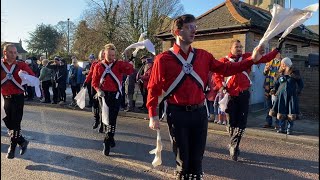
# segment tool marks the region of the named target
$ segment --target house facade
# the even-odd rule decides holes
[[[19,42],[20,43],[12,42],[2,42],[1,45],[1,57],[3,57],[3,47],[7,44],[14,44],[16,46],[18,54],[18,58],[22,60],[26,60],[27,56],[26,58],[27,54],[27,51],[23,49],[22,44],[21,38]]]
[[[238,0],[227,0],[196,18],[198,27],[193,47],[204,49],[213,54],[213,55],[217,60],[225,56],[230,52],[231,40],[237,39],[240,40],[244,48],[244,52],[252,52],[259,42],[268,27],[272,17],[269,11]],[[311,53],[319,53],[319,35],[301,25],[293,30],[286,38],[282,50],[282,56],[286,56],[292,58],[296,55],[307,56]],[[263,86],[264,78],[263,74],[264,64],[259,65],[253,65],[250,77],[254,84],[250,87],[251,95],[250,104],[264,103],[264,93]],[[162,46],[164,51],[169,49],[175,41],[169,30],[157,34],[157,37],[163,40]],[[266,48],[266,52],[269,52],[271,49],[276,47],[279,36],[270,40]],[[266,4],[263,0],[259,0],[262,4]],[[270,0],[267,2],[271,3]]]

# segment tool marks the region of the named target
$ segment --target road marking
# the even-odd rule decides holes
[[[220,131],[216,130],[208,129],[208,132],[221,135],[229,135],[229,133],[225,131]]]
[[[160,175],[165,177],[172,178],[176,178],[172,175],[161,171],[159,171],[151,167],[141,164],[133,162],[118,158],[112,158],[112,160],[123,164],[130,165],[131,167],[135,167],[139,169],[142,169],[148,171],[152,171],[152,172]]]

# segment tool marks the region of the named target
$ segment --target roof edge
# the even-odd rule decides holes
[[[196,20],[200,19],[205,16],[209,14],[213,11],[225,5],[227,3],[225,2],[222,3],[209,10],[203,14],[196,18],[198,19]]]
[[[251,21],[247,19],[240,15],[235,8],[232,1],[234,0],[226,0],[225,5],[226,3],[226,6],[231,14],[234,18],[235,19],[239,22],[243,24],[251,23],[249,22]]]

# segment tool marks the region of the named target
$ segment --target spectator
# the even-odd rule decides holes
[[[214,122],[217,109],[215,108],[218,108],[214,106],[214,101],[218,91],[217,87],[214,80],[214,74],[211,72],[209,72],[208,89],[206,93],[207,103],[208,108],[209,112],[209,122]]]
[[[79,93],[81,85],[83,84],[85,76],[82,74],[83,69],[78,65],[78,59],[77,61],[76,57],[72,57],[72,63],[69,70],[69,83],[71,87],[73,96],[72,97],[72,101],[70,105],[72,106],[76,106],[76,103],[74,99],[77,93]]]
[[[281,58],[281,54],[279,52],[275,58],[268,63],[266,63],[263,74],[265,75],[264,87],[265,91],[265,97],[267,105],[267,107],[269,110],[271,109],[273,104],[272,102],[272,98],[270,92],[270,90],[274,88],[275,78],[275,77],[279,70]],[[272,118],[273,117],[268,114],[267,113],[266,120],[266,124],[262,127],[265,128],[273,128],[272,125],[273,121]],[[274,129],[275,128],[276,130],[279,126],[279,121],[276,117]]]
[[[217,107],[217,111],[218,117],[214,122],[220,124],[226,125],[227,124],[226,115],[224,111],[220,106],[219,103],[224,97],[226,93],[226,90],[222,88],[220,88],[218,93],[215,98],[214,103],[214,107]]]
[[[148,101],[147,100],[148,92],[147,87],[150,77],[153,65],[153,59],[151,58],[147,58],[146,61],[146,63],[144,67],[144,72],[142,76],[140,76],[140,79],[144,82],[142,83],[143,85],[143,95],[142,93],[143,98],[143,102],[144,102]],[[146,104],[144,103],[144,107],[143,105],[140,109],[146,111],[147,111]]]
[[[39,79],[41,83],[41,85],[43,92],[43,96],[45,98],[40,101],[43,103],[51,103],[50,96],[49,88],[52,84],[51,77],[52,79],[53,70],[48,68],[47,66],[49,62],[49,60],[45,59],[43,60],[42,61],[42,65],[43,65],[40,71],[40,74]]]
[[[26,85],[26,89],[27,97],[26,101],[32,101],[34,97],[35,93],[35,91],[34,87]],[[35,74],[36,76],[37,74],[37,68],[34,63],[33,59],[31,57],[29,58],[25,61],[26,63],[29,67]]]
[[[291,59],[286,57],[281,60],[281,63],[279,73],[279,78],[275,82],[274,89],[271,90],[271,93],[275,95],[276,99],[274,103],[272,108],[269,113],[270,116],[276,116],[279,121],[279,128],[278,133],[287,133],[288,135],[292,134],[293,123],[297,118],[299,114],[299,110],[298,95],[300,95],[304,85],[300,75],[299,71],[293,67]],[[288,121],[288,124],[286,128],[286,121]]]
[[[90,54],[88,58],[89,62],[85,67],[83,70],[82,74],[85,75],[86,79],[88,74],[89,74],[92,63],[95,61],[95,57],[93,53],[91,54]],[[92,107],[93,103],[93,99],[94,93],[92,93],[92,90],[91,83],[88,83],[86,87],[87,87],[88,92],[89,96],[89,105],[86,107]]]
[[[135,109],[135,100],[133,98],[135,90],[135,81],[136,83],[135,79],[137,74],[137,70],[136,69],[133,73],[133,74],[127,76],[126,80],[125,81],[125,92],[127,99],[127,104],[128,102],[127,109],[124,111],[128,112],[136,110]]]
[[[66,92],[67,79],[68,73],[66,61],[63,59],[61,59],[59,64],[58,67],[58,71],[57,78],[58,88],[59,98],[60,102],[59,103],[60,105],[65,103],[66,101]]]
[[[52,104],[57,104],[59,99],[58,84],[57,80],[58,76],[58,67],[60,63],[60,57],[56,56],[55,58],[54,56],[54,60],[49,62],[47,66],[48,68],[53,70],[52,80],[51,78],[52,83],[53,99]]]
[[[140,91],[140,92],[143,97],[143,94],[145,94],[144,90],[146,89],[144,89],[143,80],[142,81],[141,77],[144,73],[145,66],[146,64],[146,60],[148,57],[149,56],[144,56],[140,58],[140,59],[142,63],[142,65],[138,71],[136,77],[136,81],[138,84]],[[146,106],[146,99],[143,98],[143,102],[142,106],[139,107],[139,109],[144,109]]]

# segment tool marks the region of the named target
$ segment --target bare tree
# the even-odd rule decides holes
[[[78,25],[74,42],[74,50],[79,54],[88,53],[89,51],[97,53],[107,43],[114,43],[116,46],[119,52],[121,52],[129,45],[138,41],[140,34],[147,31],[148,37],[156,46],[156,51],[160,53],[161,42],[154,36],[170,26],[171,20],[174,17],[183,13],[183,7],[180,2],[180,0],[88,0],[88,8],[85,12],[83,18],[86,22],[86,28],[78,29],[82,26]],[[82,43],[84,47],[80,47]]]
[[[57,30],[62,36],[58,43],[57,51],[62,52],[67,52],[68,42],[68,29],[69,31],[69,42],[71,46],[70,49],[72,49],[73,40],[74,38],[74,34],[76,27],[76,25],[71,21],[69,21],[69,30],[68,27],[68,21],[60,21],[57,23],[58,24],[54,26]]]

